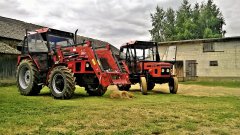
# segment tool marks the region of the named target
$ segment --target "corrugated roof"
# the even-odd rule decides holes
[[[25,30],[27,29],[29,30],[33,30],[37,29],[42,28],[42,26],[29,23],[24,22],[19,20],[8,18],[0,16],[0,37],[12,38],[13,39],[22,40],[25,34]]]
[[[27,28],[30,32],[31,30],[33,31],[40,28],[44,27],[46,26],[42,26],[33,24],[18,20],[5,17],[0,16],[0,37],[10,38],[12,39],[23,40],[23,39],[25,35],[25,31]],[[93,41],[96,46],[102,46],[108,44],[108,42],[103,41],[87,37],[82,36],[78,36],[77,41],[78,39],[78,43],[82,43],[85,39],[86,42],[88,40]],[[112,47],[113,52],[117,55],[119,50],[115,47],[111,45]],[[3,53],[3,50],[1,50],[1,53]]]
[[[0,42],[0,55],[1,53],[6,54],[20,54],[21,52],[17,50],[2,42]]]

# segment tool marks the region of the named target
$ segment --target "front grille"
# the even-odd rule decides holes
[[[81,67],[81,63],[79,62],[77,62],[75,66],[75,68],[77,72],[80,71]]]
[[[110,77],[114,80],[120,79],[119,75],[113,75]]]
[[[158,69],[153,70],[155,71],[155,74],[158,74]]]

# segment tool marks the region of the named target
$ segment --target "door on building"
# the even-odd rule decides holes
[[[174,65],[175,67],[175,73],[177,76],[179,81],[184,81],[184,74],[183,61],[176,61]]]
[[[197,78],[197,64],[196,60],[186,60],[185,64],[186,76],[186,80],[196,80]]]

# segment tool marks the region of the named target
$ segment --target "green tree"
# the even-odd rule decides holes
[[[156,9],[156,13],[152,14],[151,15],[153,29],[152,29],[149,31],[152,37],[152,40],[157,42],[164,41],[165,39],[164,35],[164,31],[163,27],[164,29],[163,23],[165,16],[165,11],[161,8],[157,6]]]
[[[203,35],[202,28],[200,26],[201,24],[199,20],[200,16],[200,7],[198,3],[197,2],[194,6],[194,8],[192,14],[193,31],[193,39],[199,39],[204,38],[200,35]]]
[[[188,0],[183,0],[182,4],[181,5],[177,11],[174,11],[174,10],[170,8],[165,11],[164,12],[163,8],[157,6],[156,11],[155,13],[151,14],[152,26],[153,27],[150,31],[151,36],[153,41],[157,41],[157,42],[161,41],[184,40],[190,39],[213,38],[218,38],[223,37],[226,32],[226,31],[222,29],[223,25],[225,25],[225,21],[223,16],[220,10],[213,2],[213,0],[208,0],[207,3],[203,3],[200,5],[197,3],[192,7]]]
[[[225,21],[219,8],[214,4],[212,0],[208,0],[207,4],[203,5],[201,9],[201,11],[200,18],[199,18],[203,32],[203,38],[216,38],[223,37],[225,33],[225,32],[222,28],[224,24],[225,26]]]
[[[191,4],[189,4],[188,0],[183,0],[183,2],[181,6],[177,12],[176,17],[176,29],[177,35],[176,39],[179,40],[191,39],[193,38],[193,34],[192,32],[194,25],[193,27],[192,17],[192,13]]]
[[[170,8],[166,11],[165,16],[165,18],[163,22],[163,26],[164,32],[165,41],[171,41],[176,39],[176,35],[175,24],[175,11],[171,8]]]

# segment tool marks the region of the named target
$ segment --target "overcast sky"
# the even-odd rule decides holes
[[[17,19],[27,22],[41,25],[67,31],[73,32],[77,29],[79,29],[78,34],[80,35],[98,39],[106,41],[118,47],[125,42],[132,40],[150,40],[150,35],[148,31],[151,29],[151,24],[150,13],[153,13],[157,5],[166,9],[169,7],[176,9],[180,6],[182,0],[0,0],[0,16],[2,16]],[[214,2],[221,10],[225,18],[227,25],[224,27],[227,32],[226,36],[240,36],[240,1],[236,0],[214,0]],[[192,4],[203,1],[205,0],[189,0]]]

